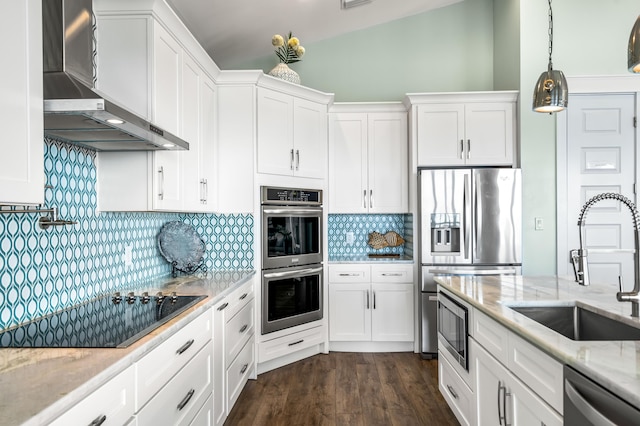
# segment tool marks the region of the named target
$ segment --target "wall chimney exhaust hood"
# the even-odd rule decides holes
[[[95,37],[95,18],[92,11],[92,0],[48,0],[43,2],[43,61],[44,73],[43,78],[44,100],[44,132],[47,136],[100,151],[141,151],[164,150],[188,150],[189,143],[162,129],[95,92],[97,43]]]

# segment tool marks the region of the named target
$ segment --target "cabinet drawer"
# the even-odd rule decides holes
[[[512,333],[509,333],[509,356],[508,367],[514,374],[559,413],[563,413],[563,365],[528,342]]]
[[[226,314],[226,318],[229,319],[233,318],[247,303],[251,302],[254,298],[254,289],[253,285],[254,281],[253,279],[234,291],[228,298],[227,302],[229,303]]]
[[[133,373],[134,367],[131,366],[112,379],[51,423],[51,425],[58,426],[64,426],[76,424],[81,425],[91,424],[104,416],[106,420],[101,425],[120,425],[125,424],[134,413],[134,380]]]
[[[136,411],[140,410],[154,394],[160,390],[164,384],[168,382],[212,337],[211,318],[211,313],[207,311],[187,325],[136,363]]]
[[[387,265],[371,265],[371,282],[402,283],[413,283],[413,264],[389,264]]]
[[[138,424],[143,425],[169,425],[188,424],[195,416],[204,403],[212,393],[211,369],[212,363],[212,343],[210,342],[194,356],[192,360],[169,381],[160,391],[138,414]]]
[[[322,344],[324,340],[325,327],[320,326],[264,342],[259,345],[259,362],[261,363],[296,352],[303,349],[311,347],[315,345]]]
[[[241,311],[236,314],[226,325],[225,330],[225,343],[227,367],[231,364],[247,341],[254,333],[254,303],[247,303]]]
[[[370,270],[369,265],[357,264],[345,264],[341,265],[329,265],[329,282],[334,283],[370,283]]]
[[[253,370],[255,366],[254,354],[255,352],[255,343],[254,339],[250,339],[242,349],[233,363],[229,367],[226,374],[227,392],[227,412],[228,414],[231,410]]]
[[[508,364],[508,330],[496,321],[477,310],[474,310],[473,327],[473,338],[480,344],[499,361],[504,365]]]
[[[213,417],[213,399],[211,395],[207,400],[196,415],[192,422],[188,426],[211,426]]]
[[[458,375],[446,358],[442,356],[441,352],[438,360],[439,372],[438,376],[439,380],[439,388],[441,393],[447,401],[458,420],[463,425],[471,425],[475,424],[474,420],[475,406],[475,399],[472,391]]]

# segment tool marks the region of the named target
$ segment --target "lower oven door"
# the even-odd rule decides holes
[[[441,292],[438,295],[438,335],[443,339],[445,347],[453,356],[464,369],[468,371],[468,313],[467,308]]]
[[[302,266],[263,271],[262,278],[262,334],[265,334],[317,320],[322,319],[323,315],[323,264],[314,264]]]

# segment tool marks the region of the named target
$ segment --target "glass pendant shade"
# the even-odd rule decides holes
[[[640,16],[639,15],[633,27],[629,38],[628,49],[628,68],[629,72],[640,73]]]
[[[568,101],[568,86],[564,74],[559,70],[554,70],[550,68],[541,74],[535,87],[533,99],[533,110],[536,112],[551,113],[560,111],[567,107]]]

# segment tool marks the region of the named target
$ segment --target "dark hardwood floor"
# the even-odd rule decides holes
[[[288,426],[311,425],[395,425],[401,426],[420,425],[458,425],[457,421],[438,390],[437,360],[423,360],[415,353],[348,353],[332,352],[327,355],[321,354],[260,375],[257,380],[248,382],[224,425],[284,425]]]

